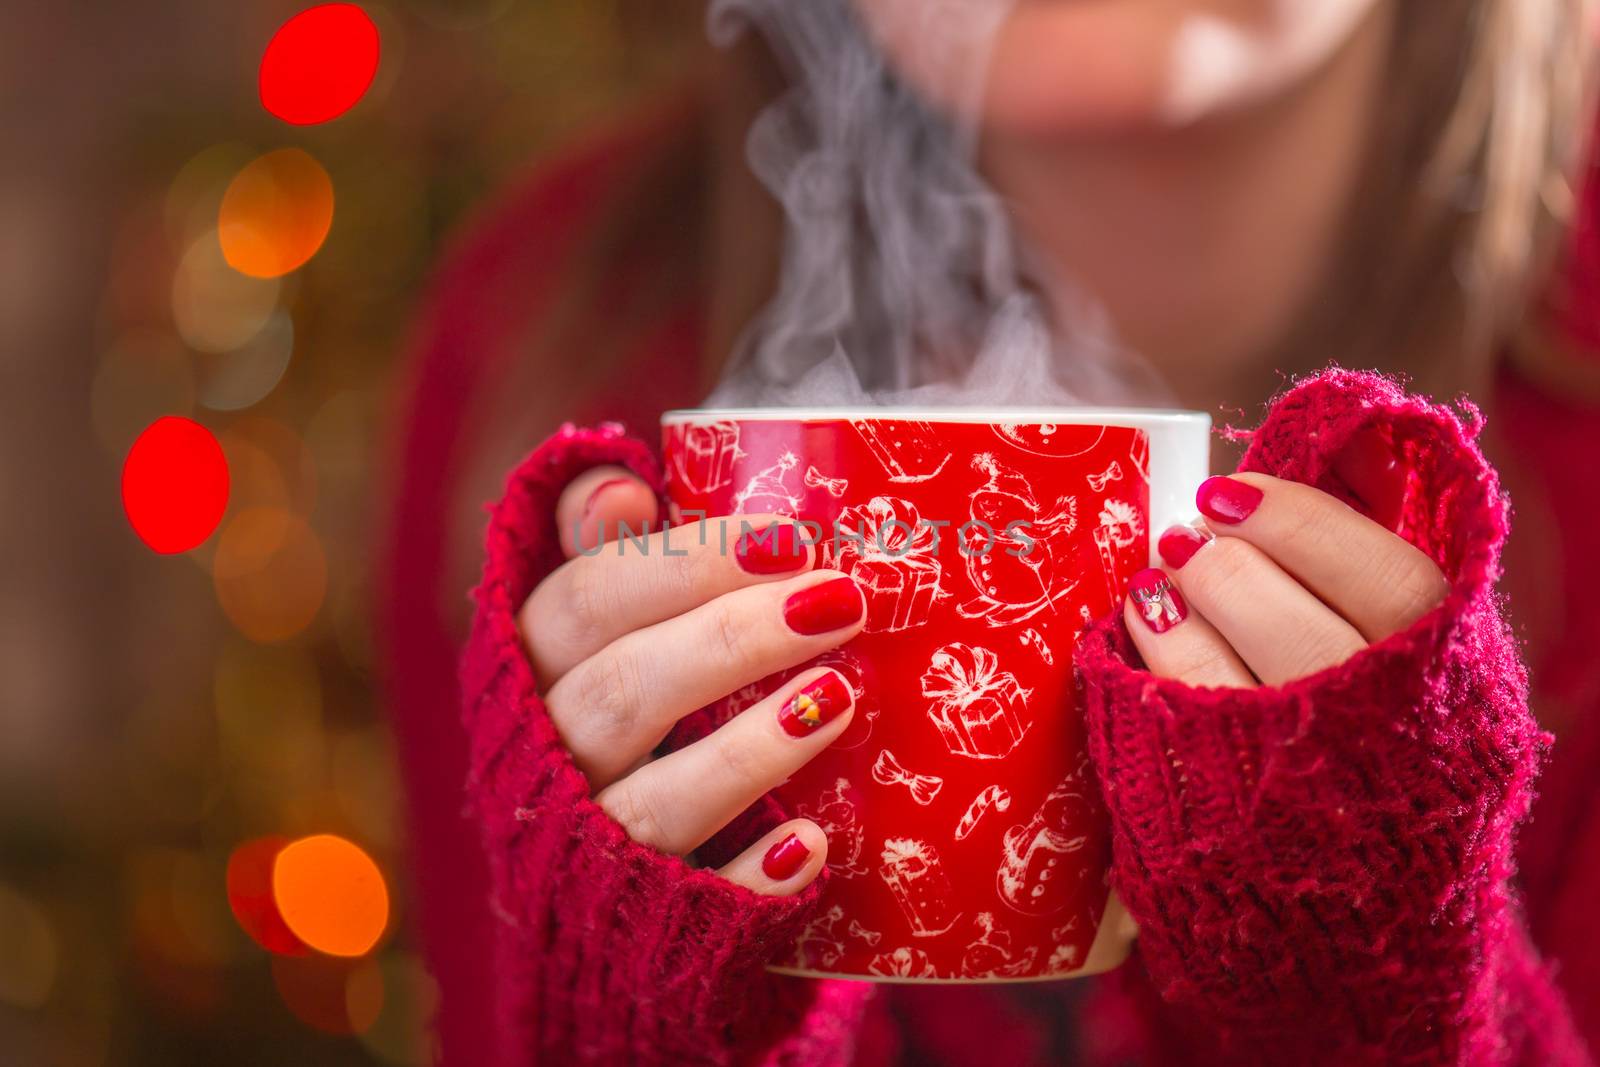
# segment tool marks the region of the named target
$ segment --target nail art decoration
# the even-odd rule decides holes
[[[850,705],[851,693],[849,688],[838,674],[831,672],[809,683],[786,702],[780,710],[779,717],[783,729],[792,737],[804,737],[834,719]]]
[[[1169,576],[1162,571],[1153,568],[1139,572],[1130,583],[1129,594],[1140,616],[1154,633],[1163,634],[1187,618],[1187,609],[1180,594]]]

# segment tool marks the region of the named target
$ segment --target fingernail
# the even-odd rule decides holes
[[[1197,507],[1206,517],[1225,524],[1237,524],[1248,518],[1263,500],[1263,492],[1254,486],[1226,477],[1211,477],[1201,484],[1197,493]]]
[[[774,881],[784,881],[794,876],[805,864],[810,856],[810,850],[797,834],[791,833],[770,848],[765,855],[762,862],[762,869],[766,876]]]
[[[817,635],[833,631],[854,623],[860,619],[865,609],[864,598],[853,580],[846,576],[808,587],[790,596],[784,604],[783,612],[786,623],[795,632],[804,635]]]
[[[1164,562],[1174,570],[1181,569],[1201,547],[1208,543],[1209,538],[1192,526],[1182,525],[1174,525],[1166,530],[1158,540],[1158,552]]]
[[[1138,572],[1130,582],[1129,595],[1140,617],[1155,634],[1163,634],[1182,622],[1188,615],[1187,607],[1172,580],[1164,571],[1152,568]]]
[[[774,523],[758,531],[745,531],[735,545],[735,558],[740,568],[749,573],[761,575],[781,574],[799,569],[809,561],[809,550],[801,541],[799,530],[795,525]]]
[[[850,706],[852,695],[851,690],[840,675],[830,672],[809,683],[782,705],[779,711],[779,721],[786,733],[793,737],[804,737],[834,719]]]
[[[594,488],[585,500],[580,519],[588,519],[602,495],[612,488],[629,483],[630,479],[625,477],[618,477],[604,480]]]
[[[1391,530],[1398,528],[1403,514],[1407,490],[1407,472],[1396,456],[1393,445],[1376,429],[1368,428],[1355,434],[1333,459],[1332,471],[1343,482],[1370,518]]]

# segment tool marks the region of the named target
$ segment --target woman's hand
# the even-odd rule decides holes
[[[557,517],[566,561],[536,588],[520,612],[521,627],[551,720],[593,789],[596,800],[635,840],[670,854],[687,855],[844,733],[853,712],[853,691],[840,675],[828,670],[807,671],[698,742],[654,760],[650,755],[680,718],[740,688],[838,646],[860,632],[866,603],[853,581],[838,572],[814,570],[814,550],[786,518],[768,515],[738,516],[660,530],[658,502],[648,486],[624,468],[604,467],[587,472],[568,486],[558,502]],[[824,832],[811,821],[793,820],[774,830],[718,871],[726,879],[761,893],[786,896],[803,890],[822,868],[828,846]],[[644,540],[615,539],[621,523],[633,531],[658,530]]]
[[[1135,575],[1124,610],[1127,627],[1150,672],[1198,686],[1233,687],[1282,684],[1337,665],[1368,645],[1406,628],[1444,601],[1449,584],[1431,559],[1386,527],[1317,489],[1255,473],[1208,479],[1196,496],[1203,519],[1194,526],[1175,526],[1161,536],[1158,547],[1166,568]],[[1394,498],[1381,481],[1364,499]]]

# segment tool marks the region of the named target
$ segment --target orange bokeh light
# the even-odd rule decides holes
[[[358,957],[371,950],[385,931],[389,916],[389,897],[381,871],[362,849],[341,837],[325,834],[302,838],[282,848],[273,865],[272,888],[277,910],[293,934],[306,944],[333,957]]]
[[[245,166],[232,180],[223,197],[218,216],[218,237],[226,263],[241,273],[255,278],[276,278],[296,270],[312,258],[321,247],[331,228],[334,210],[333,184],[326,171],[312,156],[297,147],[269,152]]]
[[[220,607],[239,632],[254,641],[268,644],[289,640],[302,632],[314,621],[323,604],[328,582],[327,562],[319,540],[302,518],[279,508],[244,508],[225,525],[212,564],[213,583]]]

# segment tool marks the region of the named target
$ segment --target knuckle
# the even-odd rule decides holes
[[[1202,586],[1213,602],[1224,602],[1230,599],[1229,595],[1242,589],[1249,574],[1259,563],[1258,551],[1241,539],[1229,536],[1218,536],[1202,553],[1198,553],[1185,570],[1198,564],[1194,577]]]
[[[698,529],[686,528],[689,532],[684,537],[687,554],[675,558],[670,580],[675,583],[675,592],[685,596],[692,596],[715,587],[722,556],[714,531],[701,524]]]
[[[1179,680],[1195,684],[1209,684],[1228,677],[1230,673],[1231,661],[1227,653],[1220,647],[1209,641],[1204,643],[1192,645],[1179,654],[1172,671],[1172,676]]]
[[[748,629],[745,619],[731,602],[734,598],[725,596],[708,606],[706,622],[707,637],[711,653],[725,667],[737,667],[745,662],[748,657],[749,646]]]
[[[1390,623],[1396,630],[1405,628],[1442,603],[1448,593],[1448,584],[1439,570],[1427,557],[1417,553],[1396,553],[1395,561],[1388,567],[1379,569],[1381,578],[1378,588],[1384,596],[1384,613]]]
[[[638,726],[637,699],[640,689],[637,666],[629,656],[613,650],[588,661],[579,669],[574,695],[585,730],[597,745],[608,746],[620,745],[631,738]]]
[[[765,793],[775,782],[769,766],[760,756],[756,746],[740,742],[729,736],[731,732],[725,727],[715,733],[715,751],[720,764],[731,781],[743,792],[750,794]]]
[[[609,595],[607,591],[607,576],[599,557],[578,557],[565,565],[566,574],[562,591],[565,602],[565,623],[570,639],[582,646],[588,646],[603,633]]]
[[[1286,542],[1297,542],[1321,536],[1322,528],[1328,526],[1328,505],[1335,503],[1332,498],[1316,490],[1297,485],[1294,491],[1275,494],[1281,503],[1277,536]]]
[[[1282,656],[1284,663],[1289,666],[1289,680],[1305,677],[1343,663],[1363,647],[1358,640],[1344,640],[1344,635],[1309,626],[1300,626],[1284,642]]]
[[[651,784],[648,775],[635,775],[606,789],[598,800],[601,806],[624,830],[632,840],[641,844],[660,845],[665,841],[662,801],[659,788]]]

